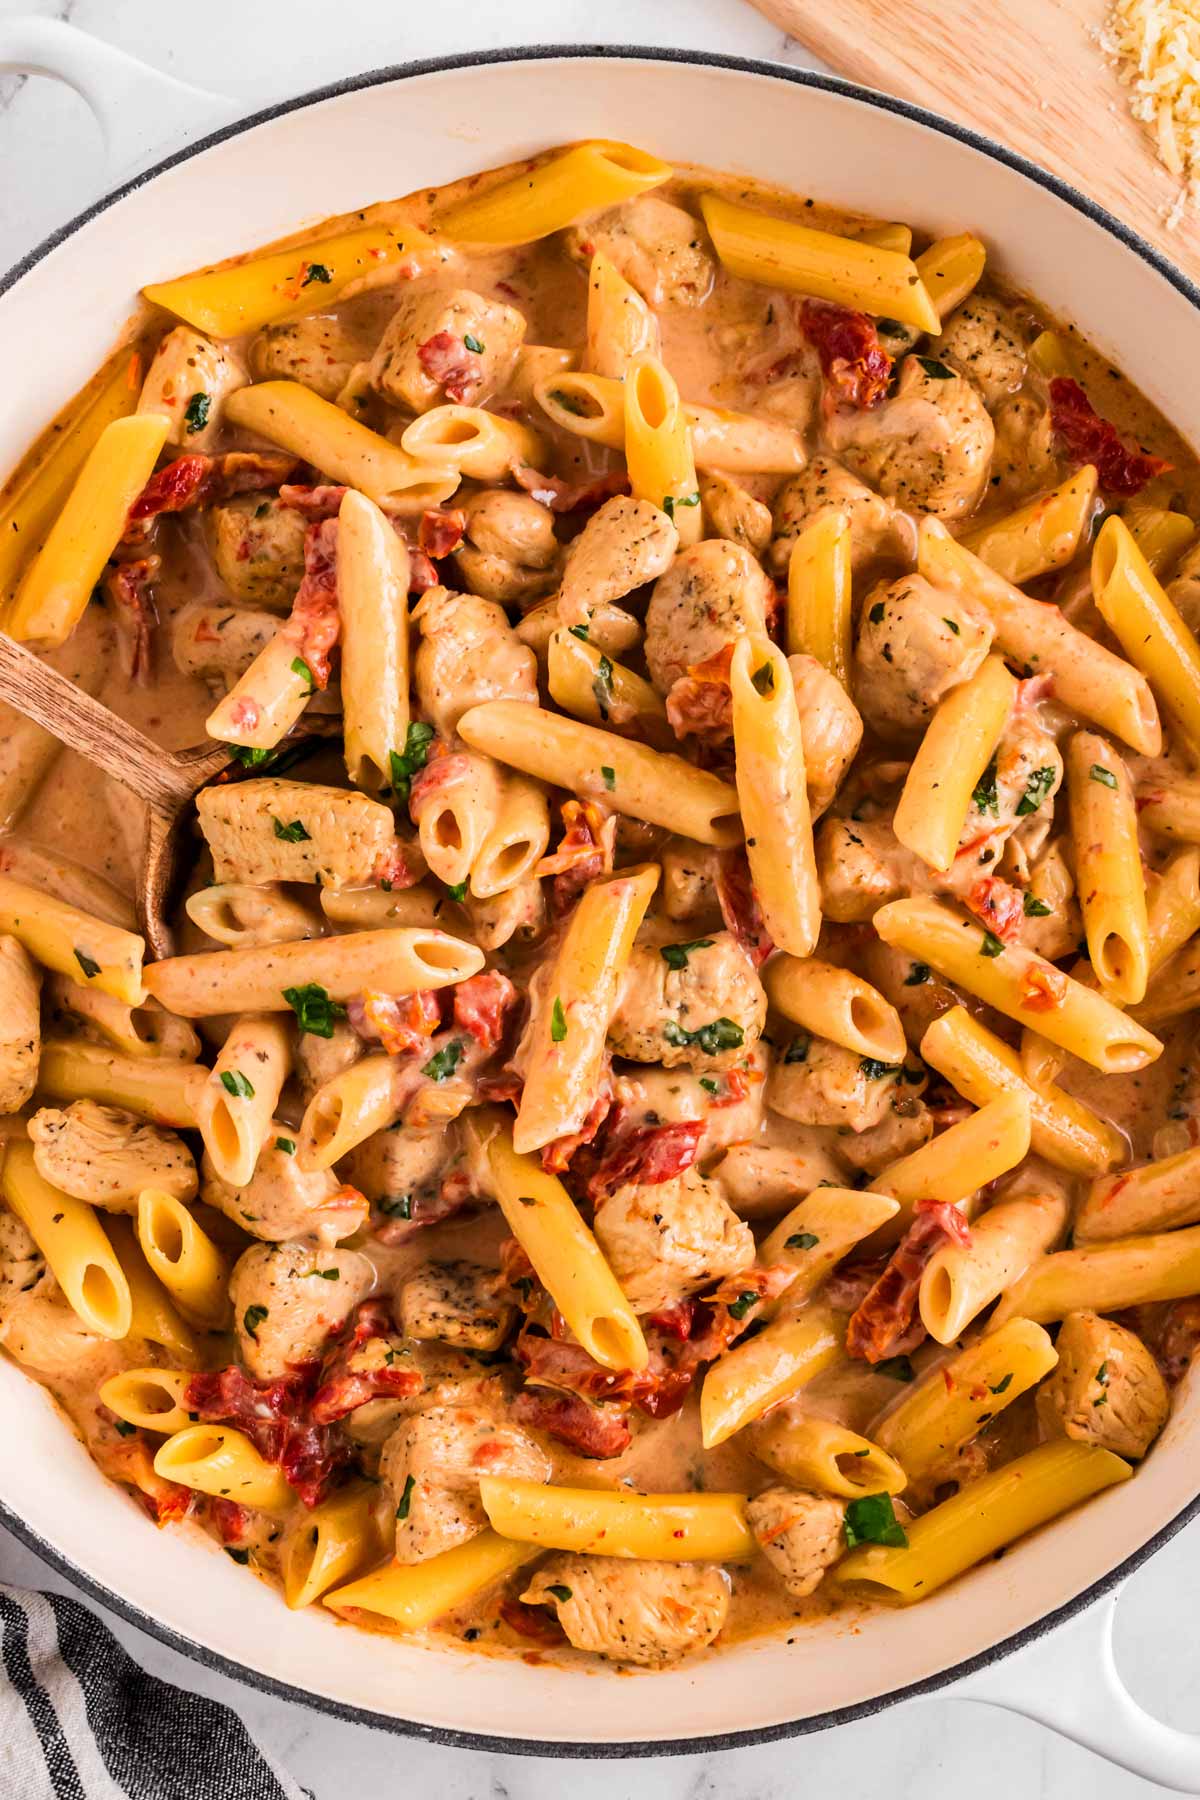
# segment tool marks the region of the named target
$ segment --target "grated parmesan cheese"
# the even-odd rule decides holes
[[[1129,102],[1132,115],[1146,126],[1154,138],[1159,159],[1180,184],[1180,191],[1167,219],[1168,227],[1175,227],[1189,201],[1200,197],[1200,0],[1113,0],[1101,42],[1115,62],[1120,81],[1131,90]]]

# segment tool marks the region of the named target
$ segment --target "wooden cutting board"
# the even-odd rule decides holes
[[[908,0],[900,7],[891,0],[752,0],[758,9],[842,76],[924,106],[1000,140],[1083,190],[1141,233],[1193,276],[1200,277],[1200,208],[1190,207],[1174,230],[1165,222],[1178,194],[1178,182],[1160,165],[1144,128],[1128,113],[1127,96],[1096,38],[1108,10],[1106,0]]]

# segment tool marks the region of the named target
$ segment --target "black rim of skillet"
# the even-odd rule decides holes
[[[983,1651],[923,1679],[848,1706],[793,1721],[696,1738],[618,1742],[579,1742],[496,1736],[424,1724],[344,1703],[282,1682],[190,1640],[91,1578],[0,1501],[0,1521],[24,1544],[85,1593],[118,1616],[179,1653],[255,1689],[343,1720],[452,1748],[530,1756],[608,1759],[694,1754],[766,1744],[869,1718],[900,1702],[931,1695],[1033,1643],[1101,1598],[1135,1571],[1200,1512],[1200,1493],[1131,1555],[1062,1606]],[[1021,155],[972,130],[918,106],[841,79],[762,60],[670,48],[548,44],[457,55],[390,66],[345,79],[274,104],[200,138],[112,191],[50,235],[0,278],[0,296],[60,244],[116,202],[153,181],[160,174],[233,137],[313,104],[381,85],[462,68],[558,59],[662,62],[718,68],[792,83],[798,87],[828,92],[907,119],[964,144],[1024,175],[1116,238],[1200,310],[1200,288],[1136,232],[1078,190]]]

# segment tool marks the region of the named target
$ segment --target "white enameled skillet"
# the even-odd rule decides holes
[[[1194,444],[1200,435],[1200,290],[1114,219],[1018,156],[917,109],[818,75],[691,53],[527,49],[377,71],[231,124],[228,105],[158,75],[61,25],[18,19],[0,23],[0,68],[33,69],[65,78],[93,103],[120,170],[204,129],[220,128],[126,183],[42,245],[0,282],[0,331],[6,378],[0,421],[0,474],[98,365],[129,315],[140,284],[219,259],[330,215],[588,135],[627,139],[665,156],[746,173],[938,233],[972,227],[987,239],[1002,270],[1105,347]],[[1120,1686],[1109,1649],[1113,1603],[1120,1581],[1200,1507],[1200,1382],[1185,1384],[1169,1429],[1137,1476],[912,1611],[883,1611],[854,1631],[844,1619],[738,1648],[650,1677],[548,1669],[352,1632],[317,1608],[296,1615],[197,1534],[152,1531],[132,1501],[101,1478],[39,1389],[9,1364],[0,1362],[0,1518],[89,1593],[178,1649],[257,1685],[338,1714],[446,1743],[548,1754],[609,1756],[745,1744],[826,1727],[937,1689],[1008,1706],[1055,1727],[1155,1781],[1200,1793],[1200,1741],[1152,1721]]]

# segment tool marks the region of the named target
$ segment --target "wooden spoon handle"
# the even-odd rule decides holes
[[[192,791],[197,781],[178,767],[173,757],[29,651],[0,632],[0,698],[17,712],[34,722],[157,809],[171,813]]]

